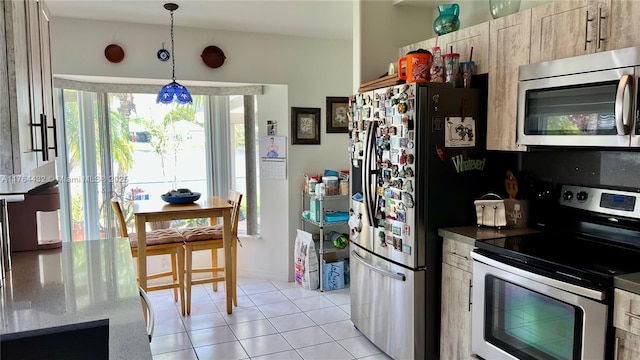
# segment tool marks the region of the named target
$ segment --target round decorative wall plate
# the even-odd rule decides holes
[[[119,45],[115,44],[110,44],[105,48],[104,53],[105,56],[108,61],[114,63],[118,63],[122,61],[125,55],[124,51]]]
[[[218,68],[223,65],[226,58],[223,51],[219,47],[215,46],[208,46],[202,51],[201,57],[205,65],[211,68]]]
[[[170,58],[170,53],[169,51],[165,49],[162,49],[157,52],[157,58],[161,61],[168,61]]]

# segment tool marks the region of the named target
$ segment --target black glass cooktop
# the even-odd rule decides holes
[[[541,233],[510,237],[476,241],[476,245],[482,254],[511,265],[534,271],[551,277],[593,287],[608,287],[612,284],[613,276],[623,274],[640,271],[640,232],[632,230],[621,229],[589,223],[584,223],[576,226],[570,231],[549,231]]]

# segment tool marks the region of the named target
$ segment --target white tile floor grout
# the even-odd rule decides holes
[[[191,315],[183,317],[179,311],[179,303],[173,301],[172,291],[168,290],[150,292],[149,296],[155,311],[155,328],[151,348],[154,360],[263,359],[336,359],[365,359],[369,360],[390,359],[358,331],[350,321],[350,300],[348,288],[322,292],[305,290],[294,283],[238,278],[238,305],[231,314],[226,314],[223,283],[219,283],[217,292],[213,291],[211,285],[198,285],[193,287]]]

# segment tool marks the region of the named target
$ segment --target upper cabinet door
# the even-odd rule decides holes
[[[603,26],[602,34],[605,39],[603,42],[604,46],[604,50],[611,50],[640,45],[640,27],[637,26],[638,22],[638,16],[640,13],[640,1],[634,0],[611,0],[611,7],[609,12],[609,16],[602,20]]]
[[[459,62],[470,61],[471,49],[473,48],[473,60],[476,64],[478,74],[487,73],[489,69],[489,22],[485,22],[480,24],[459,30],[445,35],[441,40],[441,50],[443,54],[448,53],[453,49],[453,52],[460,54]]]
[[[47,126],[48,148],[48,160],[54,160],[57,155],[56,125],[54,108],[53,81],[50,40],[50,15],[47,6],[43,1],[39,1],[40,30],[41,36],[41,63],[42,85],[43,113],[45,116],[45,121]]]
[[[489,75],[487,121],[487,150],[511,150],[526,151],[526,146],[516,146],[518,78],[519,66],[528,64],[530,55],[529,44],[531,25],[531,10],[527,10],[490,21],[490,34],[489,49],[491,53],[489,60]]]
[[[532,8],[531,45],[531,55],[530,62],[533,63],[593,53],[604,46],[603,40],[606,22],[610,5],[610,0],[601,0],[593,1],[582,0],[578,1],[557,1],[544,5]]]

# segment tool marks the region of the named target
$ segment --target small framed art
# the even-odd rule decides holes
[[[320,144],[320,108],[305,108],[291,107],[291,114],[292,144]]]
[[[348,97],[326,97],[326,133],[348,133],[348,120],[349,104]]]

